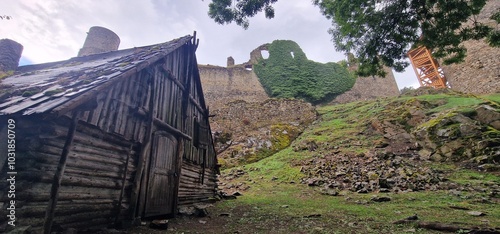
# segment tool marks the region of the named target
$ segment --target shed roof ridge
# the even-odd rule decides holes
[[[26,69],[21,67],[21,72],[5,78],[0,81],[0,85],[6,92],[0,93],[0,115],[19,113],[26,115],[37,113],[41,113],[58,109],[59,114],[67,106],[81,98],[86,98],[96,93],[91,91],[100,87],[107,83],[111,84],[122,77],[127,76],[134,72],[138,72],[191,41],[194,36],[188,35],[165,42],[146,46],[125,49],[98,54],[72,58],[63,61],[32,65]],[[47,89],[55,85],[60,85],[59,89],[46,93]],[[12,101],[15,97],[19,97],[16,101]]]

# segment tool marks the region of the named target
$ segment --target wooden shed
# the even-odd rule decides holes
[[[211,201],[216,192],[216,176],[218,169],[208,119],[209,114],[204,99],[195,54],[198,44],[195,36],[188,35],[165,43],[142,47],[72,58],[66,61],[20,67],[10,76],[0,80],[0,159],[1,179],[0,200],[3,204],[0,217],[1,230],[23,227],[30,226],[35,233],[53,231],[57,228],[83,228],[111,225],[115,223],[130,223],[139,219],[156,216],[174,216],[180,206],[187,206]],[[15,184],[9,183],[9,178],[15,180]]]

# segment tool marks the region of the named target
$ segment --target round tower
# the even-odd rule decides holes
[[[0,42],[0,72],[3,72],[14,71],[17,69],[21,55],[23,50],[23,46],[20,44],[12,40],[8,39],[1,39]]]
[[[106,28],[97,26],[94,26],[90,28],[87,36],[83,46],[78,53],[78,57],[83,56],[102,53],[113,51],[118,49],[120,43],[120,39],[117,34],[110,30]]]
[[[235,65],[235,61],[233,57],[231,56],[230,55],[227,59],[227,67],[234,66]]]

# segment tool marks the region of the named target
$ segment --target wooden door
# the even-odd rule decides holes
[[[176,169],[177,161],[177,139],[171,135],[165,132],[156,132],[153,137],[153,142],[151,149],[151,157],[147,190],[145,212],[145,216],[167,215],[174,214],[174,209],[176,200],[175,193],[175,177],[178,176],[178,170]]]

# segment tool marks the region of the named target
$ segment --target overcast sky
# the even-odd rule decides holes
[[[309,0],[282,0],[275,4],[275,18],[270,20],[259,14],[250,20],[250,27],[246,30],[234,24],[220,26],[207,16],[209,0],[91,0],[0,0],[0,15],[12,16],[12,20],[0,20],[0,38],[8,38],[21,43],[24,47],[22,63],[40,63],[64,60],[75,57],[82,46],[89,28],[93,26],[102,26],[114,31],[121,39],[120,49],[143,46],[165,42],[197,31],[197,36],[200,40],[197,56],[199,63],[225,66],[227,57],[232,56],[237,64],[249,61],[249,53],[259,45],[279,39],[292,40],[298,43],[309,59],[322,63],[339,61],[345,58],[344,54],[336,51],[327,31],[331,24]],[[410,86],[418,87],[418,82],[410,66],[405,73],[395,74],[399,88]]]

